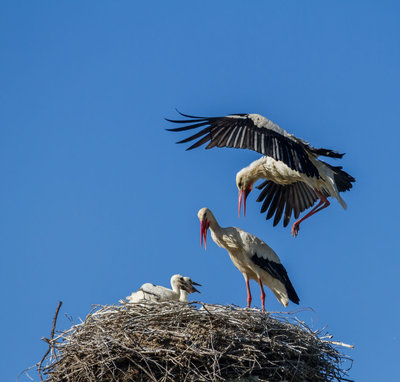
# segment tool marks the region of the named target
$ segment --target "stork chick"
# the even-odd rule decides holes
[[[172,289],[148,283],[143,284],[137,292],[133,292],[131,295],[126,297],[129,303],[136,303],[146,301],[166,301],[168,300],[179,301],[177,300],[184,301],[185,295],[187,300],[187,294],[183,295],[182,292],[189,293],[199,292],[193,285],[201,285],[193,282],[189,283],[184,277],[178,274],[172,276],[170,281]]]

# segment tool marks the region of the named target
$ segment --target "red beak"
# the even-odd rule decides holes
[[[203,240],[204,238],[204,243],[205,249],[206,251],[207,245],[207,232],[209,225],[208,221],[207,220],[203,220],[202,222],[201,220],[201,246],[203,246]]]
[[[240,216],[241,209],[242,199],[243,201],[243,214],[245,218],[246,210],[246,200],[248,196],[252,189],[249,187],[244,190],[240,189],[239,192],[238,212],[239,218]]]

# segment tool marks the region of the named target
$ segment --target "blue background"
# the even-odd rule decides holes
[[[0,234],[2,310],[2,381],[15,380],[21,371],[39,361],[48,347],[40,338],[49,336],[53,314],[59,300],[64,302],[56,329],[67,329],[71,324],[67,317],[84,318],[94,304],[114,304],[147,281],[167,286],[172,273],[182,273],[202,284],[200,300],[211,303],[246,305],[246,289],[242,276],[232,264],[226,252],[211,241],[206,253],[201,247],[197,210],[206,206],[212,209],[222,226],[238,226],[262,238],[279,254],[301,299],[301,307],[312,307],[313,312],[298,313],[314,329],[326,327],[336,340],[356,345],[354,350],[343,350],[356,360],[349,376],[359,381],[398,381],[399,258],[398,207],[399,173],[398,155],[399,125],[400,6],[394,1],[138,1],[5,1],[0,3],[0,176]],[[290,228],[275,227],[260,214],[255,191],[249,196],[247,218],[237,219],[236,172],[260,156],[252,151],[227,149],[183,151],[185,147],[173,143],[188,135],[165,132],[170,126],[163,118],[176,118],[175,107],[189,114],[212,116],[250,112],[263,114],[288,131],[318,147],[332,148],[348,154],[337,163],[357,179],[354,189],[342,195],[350,207],[345,212],[337,202],[302,225],[298,239],[290,237]],[[276,311],[296,309],[295,304],[283,309],[268,289],[266,309]],[[253,282],[254,304],[260,306],[258,286]]]

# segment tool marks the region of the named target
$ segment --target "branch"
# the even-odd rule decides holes
[[[59,301],[53,320],[53,322],[50,339],[43,337],[42,336],[42,340],[49,344],[49,347],[41,360],[38,365],[38,371],[41,381],[44,382],[41,371],[42,371],[42,364],[46,358],[53,346],[53,341],[56,323],[59,311],[61,307],[63,301]]]

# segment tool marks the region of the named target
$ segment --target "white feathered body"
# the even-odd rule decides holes
[[[163,301],[172,300],[177,301],[180,299],[181,289],[174,290],[161,286],[156,285],[149,283],[144,283],[137,292],[133,292],[130,296],[125,297],[131,303],[136,303],[144,301]]]
[[[292,169],[283,162],[275,160],[274,158],[264,156],[253,162],[248,166],[242,169],[238,174],[238,176],[245,174],[254,182],[259,179],[267,179],[272,181],[277,184],[286,185],[300,181],[305,183],[314,190],[318,190],[327,195],[336,198],[344,209],[346,209],[347,205],[341,197],[335,183],[333,170],[325,164],[312,155],[308,155],[311,161],[317,169],[320,175],[320,178],[307,176],[297,171]]]
[[[169,300],[178,301],[181,296],[181,291],[185,288],[183,284],[186,282],[183,276],[176,274],[171,277],[170,282],[172,289],[148,283],[143,284],[137,292],[133,292],[131,295],[126,297],[127,301],[131,303],[136,303],[144,301],[165,301]]]
[[[267,272],[253,262],[251,258],[255,255],[275,263],[281,264],[280,260],[276,253],[264,242],[255,236],[236,227],[228,227],[215,230],[210,227],[211,235],[214,242],[219,246],[227,250],[232,261],[245,278],[256,280],[261,279],[261,281],[271,289],[282,305],[288,306],[289,302],[285,286],[280,281],[273,277]]]

